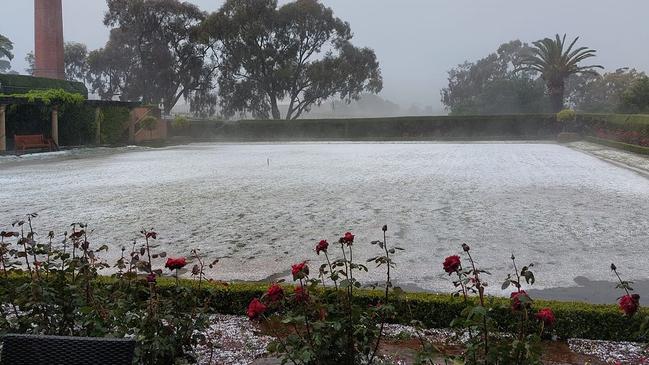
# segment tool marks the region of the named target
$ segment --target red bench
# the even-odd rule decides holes
[[[54,147],[54,142],[50,139],[46,138],[42,135],[14,135],[15,149],[16,151],[29,149],[33,149],[38,148],[38,149],[47,148],[52,151]]]

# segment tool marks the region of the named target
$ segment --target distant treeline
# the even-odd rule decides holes
[[[496,52],[476,61],[462,63],[448,72],[448,86],[441,91],[441,101],[451,114],[465,114],[541,113],[553,111],[547,84],[548,75],[524,67],[525,61],[537,49],[517,40],[499,46]],[[581,112],[602,113],[649,113],[649,79],[645,73],[632,68],[622,68],[611,72],[598,73],[592,70],[570,74],[565,80],[563,105]]]

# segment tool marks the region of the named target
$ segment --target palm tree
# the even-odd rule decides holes
[[[557,34],[555,39],[546,38],[533,43],[532,54],[522,59],[522,67],[518,70],[534,71],[539,72],[546,85],[553,111],[558,113],[563,107],[565,86],[565,82],[568,77],[574,74],[585,73],[596,73],[593,68],[604,68],[600,65],[582,66],[578,65],[586,59],[595,56],[596,51],[587,47],[580,47],[573,50],[573,48],[580,37],[575,38],[566,49],[566,34],[562,38]]]
[[[13,51],[13,43],[9,39],[4,36],[0,34],[0,72],[5,72],[10,69],[10,62],[13,58],[12,49]],[[9,61],[2,59],[6,57]]]

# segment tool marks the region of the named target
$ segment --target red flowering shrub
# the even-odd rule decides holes
[[[511,257],[514,273],[507,276],[501,287],[503,291],[513,285],[517,290],[510,294],[512,313],[511,318],[519,323],[516,327],[519,333],[513,334],[515,341],[493,334],[502,330],[501,323],[497,322],[499,319],[493,317],[493,304],[486,299],[485,288],[487,284],[482,277],[491,274],[477,267],[472,255],[471,248],[466,244],[462,244],[462,248],[469,262],[462,267],[460,257],[456,255],[447,257],[443,264],[444,271],[450,275],[455,273],[459,278],[453,281],[453,285],[458,288],[454,294],[463,296],[465,307],[461,314],[452,321],[453,325],[459,329],[458,337],[467,336],[466,346],[460,358],[460,363],[473,364],[541,364],[541,338],[545,327],[551,327],[556,321],[552,310],[548,308],[541,309],[536,316],[542,324],[539,331],[530,332],[529,319],[532,315],[531,311],[532,301],[526,291],[522,289],[523,281],[531,286],[536,279],[530,269],[533,265],[525,266],[519,270],[513,255]],[[426,359],[437,359],[445,356],[433,345],[423,343],[419,358]],[[472,293],[477,295],[477,301],[472,301],[467,298]],[[448,359],[459,360],[451,355],[446,355]]]
[[[284,293],[283,288],[279,285],[275,283],[273,283],[268,289],[266,295],[266,297],[270,299],[271,302],[275,302],[281,300],[283,297]]]
[[[634,289],[629,285],[633,283],[631,282],[622,280],[617,270],[616,264],[612,263],[610,267],[615,274],[618,279],[619,283],[616,287],[623,289],[626,294],[619,298],[618,303],[620,309],[624,314],[628,316],[632,316],[639,310],[640,304],[640,296],[637,294],[633,294],[629,293]]]
[[[371,244],[379,247],[385,253],[366,260],[386,269],[386,277],[383,296],[371,305],[361,304],[355,299],[355,292],[363,286],[357,279],[358,273],[365,273],[369,271],[365,265],[354,260],[354,250],[359,247],[352,245],[356,237],[348,231],[338,241],[339,257],[334,257],[334,248],[325,240],[320,240],[314,250],[316,254],[324,253],[316,277],[311,277],[307,261],[291,265],[291,273],[295,286],[292,293],[284,293],[279,285],[272,284],[260,300],[254,299],[248,307],[247,314],[252,320],[268,310],[265,316],[272,323],[280,323],[291,329],[289,335],[277,335],[275,339],[268,347],[269,354],[279,356],[285,363],[307,365],[320,363],[335,364],[376,364],[375,360],[381,357],[379,349],[386,321],[394,318],[395,310],[390,293],[391,289],[396,297],[399,293],[391,282],[390,270],[395,267],[392,256],[400,247],[388,247],[386,237],[387,226],[383,226],[383,241],[372,241]]]
[[[326,254],[329,244],[326,240],[322,240],[316,245],[315,250],[316,254],[320,255],[320,252],[325,252]]]
[[[595,134],[597,138],[609,140],[617,141],[625,143],[637,145],[645,147],[649,147],[649,136],[638,131],[630,130],[609,129],[605,127],[600,127],[595,130]]]
[[[518,290],[520,291],[510,293],[511,307],[513,311],[519,311],[525,308],[529,308],[532,300],[524,290]]]
[[[630,295],[628,294],[623,296],[619,300],[619,308],[628,316],[633,316],[638,310],[640,306],[639,299],[640,301],[640,296],[637,294],[632,294]]]
[[[291,271],[293,278],[293,280],[302,279],[309,275],[309,269],[307,265],[306,261],[301,263],[292,265]]]
[[[256,298],[253,298],[251,302],[249,304],[246,312],[248,317],[252,320],[257,318],[265,312],[267,308],[266,305],[265,305]]]
[[[187,264],[186,260],[183,256],[183,258],[168,258],[166,262],[165,267],[169,269],[170,270],[175,270],[180,269],[186,266]]]
[[[443,267],[445,271],[446,272],[450,275],[453,273],[458,271],[461,267],[461,261],[459,256],[458,255],[454,255],[448,257],[444,260]]]
[[[294,289],[294,297],[296,302],[301,303],[307,302],[309,299],[309,295],[307,290],[302,286],[296,286]]]
[[[556,319],[554,314],[552,310],[549,308],[543,308],[539,310],[535,316],[538,320],[542,322],[546,327],[552,327],[556,323]]]
[[[340,243],[344,243],[348,245],[351,245],[354,241],[355,235],[350,232],[346,232],[340,239]]]
[[[107,245],[94,246],[91,231],[85,223],[74,223],[59,234],[51,231],[46,235],[39,235],[34,230],[36,214],[28,214],[25,219],[16,220],[12,225],[18,232],[0,232],[0,275],[5,281],[9,273],[15,272],[25,276],[29,290],[7,290],[4,282],[0,291],[1,333],[30,333],[41,335],[67,335],[81,337],[128,336],[136,333],[137,349],[133,363],[144,365],[191,363],[195,360],[194,349],[199,341],[208,344],[211,340],[205,338],[204,334],[209,325],[209,298],[197,296],[195,289],[178,280],[176,286],[161,291],[156,284],[158,277],[163,277],[164,265],[178,273],[178,269],[188,264],[184,258],[167,260],[166,252],[152,252],[149,243],[157,234],[142,229],[140,239],[134,241],[132,246],[123,247],[113,266],[100,255],[109,249]],[[112,272],[103,275],[110,275],[116,284],[108,284],[102,276],[102,271],[110,268]],[[11,321],[7,321],[7,307],[11,312]]]

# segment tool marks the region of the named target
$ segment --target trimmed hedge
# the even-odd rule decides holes
[[[649,147],[645,147],[627,143],[588,136],[586,139],[587,141],[608,146],[611,147],[620,149],[636,153],[645,155],[649,155]]]
[[[102,116],[101,127],[101,142],[107,144],[113,145],[126,143],[128,140],[128,125],[130,118],[130,110],[125,107],[106,107],[101,109]]]
[[[619,341],[642,341],[647,339],[637,337],[643,318],[649,315],[649,309],[642,308],[634,317],[625,317],[616,305],[600,305],[577,302],[535,300],[532,307],[536,310],[546,307],[551,307],[558,321],[552,332],[561,339],[574,338]],[[464,308],[463,299],[449,294],[419,293],[405,293],[403,297],[393,300],[398,314],[393,323],[410,324],[411,320],[417,319],[430,328],[449,328],[452,321]],[[225,283],[203,281],[202,291],[198,292],[198,282],[194,280],[181,279],[182,285],[194,288],[202,298],[210,297],[210,307],[213,312],[224,314],[245,315],[247,306],[252,299],[261,297],[269,287],[267,283]],[[502,330],[516,331],[519,322],[512,320],[509,298],[489,297],[488,299],[493,309],[492,315]],[[362,304],[367,305],[374,304],[383,298],[383,291],[362,289],[357,291],[356,299]],[[167,277],[158,277],[158,293],[163,295],[176,285],[175,279]],[[10,277],[15,286],[25,283],[28,279],[25,275],[15,274]],[[111,285],[117,281],[113,277],[101,276],[98,281],[98,285]],[[293,290],[288,285],[286,290]]]
[[[454,116],[409,117],[352,119],[310,119],[288,120],[244,120],[225,124],[218,131],[218,137],[232,139],[256,140],[297,139],[316,140],[320,139],[361,140],[419,140],[442,139],[454,140],[499,139],[555,139],[561,128],[554,114],[521,114],[517,115]]]
[[[66,146],[76,146],[93,144],[96,129],[95,116],[95,112],[94,108],[84,105],[65,105],[59,113],[59,140],[61,145]]]
[[[649,115],[643,114],[577,114],[577,121],[583,125],[585,132],[590,132],[589,134],[593,135],[597,128],[612,129],[610,130],[619,129],[629,131],[637,131],[644,135],[649,136]]]
[[[0,94],[21,94],[26,93],[32,90],[61,89],[68,92],[82,95],[86,100],[88,97],[88,91],[86,87],[83,83],[63,80],[44,78],[22,75],[0,74]]]
[[[642,340],[636,336],[641,324],[641,317],[637,315],[631,318],[623,316],[616,305],[596,305],[587,303],[535,300],[533,306],[536,309],[551,307],[558,320],[553,332],[560,338],[580,338],[601,340],[632,341]],[[464,308],[463,299],[446,294],[420,293],[406,293],[403,298],[396,300],[396,308],[398,313],[395,323],[409,324],[412,319],[420,320],[429,328],[449,328],[451,322]],[[239,283],[225,284],[204,282],[202,294],[211,296],[211,308],[215,313],[243,315],[252,298],[259,297],[266,292],[268,284],[260,283]],[[504,330],[514,330],[518,323],[512,320],[509,298],[491,297],[489,299],[495,309],[493,315]],[[376,290],[359,290],[357,298],[361,303],[369,305],[378,302],[383,296],[383,292]],[[169,278],[158,278],[158,286],[162,292],[174,286],[176,280]],[[183,284],[197,288],[197,281],[183,280]],[[649,315],[649,310],[641,309],[642,316]],[[109,283],[115,279],[103,278]]]

